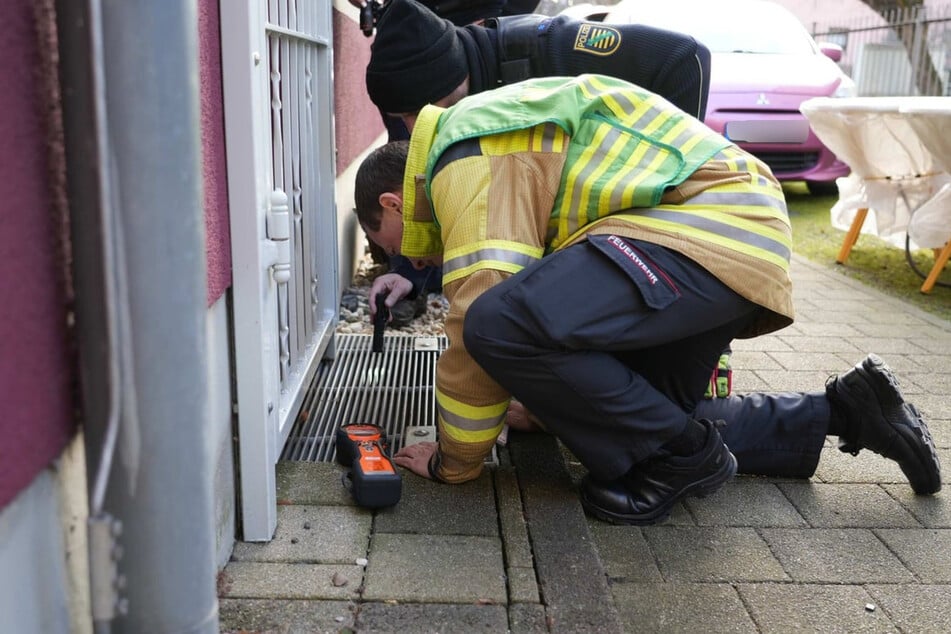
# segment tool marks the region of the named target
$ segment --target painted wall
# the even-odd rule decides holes
[[[372,38],[365,37],[359,27],[359,12],[346,0],[334,0],[333,20],[335,128],[336,156],[336,178],[335,196],[337,208],[339,279],[341,289],[346,289],[352,282],[354,272],[363,254],[365,239],[352,211],[354,202],[353,185],[356,169],[369,150],[385,142],[385,131],[378,111],[367,96],[365,84],[365,69],[369,61]]]
[[[208,286],[208,305],[210,306],[223,295],[226,289],[231,286],[231,258],[226,171],[221,66],[219,6],[218,0],[199,0],[197,5],[199,37],[199,86],[201,98],[201,122],[203,157],[204,197]]]
[[[359,15],[357,10],[345,0],[335,0],[333,13],[334,83],[334,98],[336,117],[335,130],[337,157],[336,162],[337,175],[342,173],[368,145],[372,144],[384,129],[379,114],[367,95],[365,85],[365,70],[369,61],[372,38],[367,38],[359,28]]]
[[[58,121],[58,86],[42,78],[56,77],[51,51],[56,51],[53,25],[52,0],[8,0],[0,4],[0,54],[5,62],[0,67],[0,172],[0,272],[0,440],[0,510],[9,504],[62,450],[75,431],[72,392],[72,359],[67,335],[69,290],[67,281],[68,229],[65,218],[62,141],[51,124]]]

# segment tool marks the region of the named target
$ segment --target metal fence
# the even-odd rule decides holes
[[[836,43],[843,47],[844,53],[840,65],[855,81],[859,96],[951,95],[951,4],[940,6],[916,6],[890,10],[883,15],[832,24],[814,23],[812,33],[816,40]]]

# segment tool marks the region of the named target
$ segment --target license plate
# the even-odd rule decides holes
[[[804,120],[785,120],[773,121],[765,120],[735,121],[726,123],[725,136],[733,142],[758,143],[803,144],[808,137],[809,127],[808,121]]]

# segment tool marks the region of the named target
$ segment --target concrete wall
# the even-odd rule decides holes
[[[236,490],[232,436],[232,367],[230,355],[230,335],[227,300],[222,297],[208,309],[206,317],[206,331],[209,366],[209,382],[208,386],[209,414],[207,423],[213,430],[213,459],[216,539],[216,562],[219,569],[223,568],[230,556],[235,540],[236,510],[235,506]]]
[[[92,630],[89,601],[86,530],[87,513],[85,467],[81,435],[77,435],[58,459],[40,472],[26,489],[22,490],[13,502],[0,511],[0,613],[4,632],[89,634]]]

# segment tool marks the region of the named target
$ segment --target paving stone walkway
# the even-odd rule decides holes
[[[792,264],[798,322],[777,334],[735,343],[733,360],[736,391],[821,390],[828,375],[845,371],[869,352],[879,353],[899,376],[904,394],[924,413],[940,451],[945,490],[933,497],[914,497],[897,466],[867,451],[854,458],[827,443],[815,476],[808,481],[739,476],[710,498],[685,500],[665,524],[641,528],[608,525],[584,515],[575,489],[584,470],[546,434],[512,434],[509,445],[499,452],[499,464],[476,481],[451,488],[405,474],[400,504],[375,513],[355,507],[340,482],[341,468],[329,463],[281,462],[278,466],[278,527],[274,540],[265,544],[238,543],[218,583],[222,632],[670,632],[951,632],[951,324],[797,257]]]

